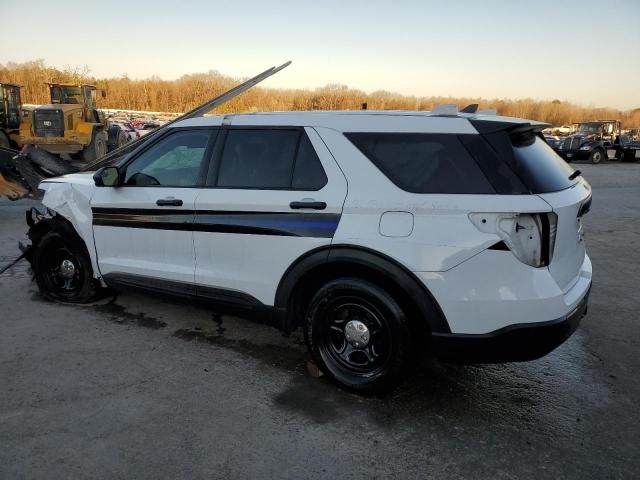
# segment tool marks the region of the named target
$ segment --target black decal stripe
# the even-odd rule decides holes
[[[293,212],[258,212],[236,211],[202,211],[167,209],[143,209],[93,208],[93,225],[118,227],[222,233],[325,238],[332,238],[337,228],[340,218],[340,214]]]

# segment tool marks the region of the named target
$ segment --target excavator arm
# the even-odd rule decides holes
[[[277,67],[272,67],[171,121],[161,127],[152,134],[128,143],[110,152],[100,159],[88,165],[82,163],[65,160],[30,145],[26,146],[20,151],[13,150],[0,147],[0,197],[5,196],[12,200],[27,198],[41,199],[41,193],[38,189],[38,185],[43,179],[81,171],[93,171],[103,166],[115,164],[125,155],[132,151],[143,142],[156,135],[163,129],[180,120],[202,116],[217,107],[223,104],[290,65],[291,60]]]

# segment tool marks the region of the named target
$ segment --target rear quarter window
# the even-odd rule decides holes
[[[472,194],[488,194],[496,192],[456,135],[444,134],[398,133],[359,133],[345,133],[346,137],[391,181],[402,190],[413,193]]]

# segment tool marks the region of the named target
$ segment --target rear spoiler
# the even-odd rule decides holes
[[[539,133],[546,128],[550,127],[551,125],[547,123],[538,122],[532,123],[523,123],[503,121],[482,120],[470,119],[469,121],[480,134],[487,134],[505,131],[511,134],[528,133],[526,132]]]

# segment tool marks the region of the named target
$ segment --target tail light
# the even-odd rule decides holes
[[[533,267],[543,267],[549,265],[553,257],[557,227],[557,215],[553,213],[473,213],[468,216],[473,223],[481,232],[497,234],[518,260]]]

